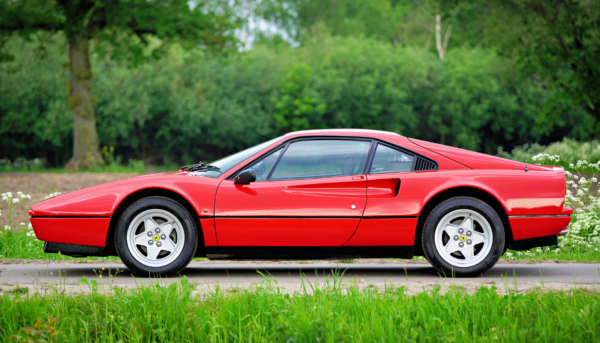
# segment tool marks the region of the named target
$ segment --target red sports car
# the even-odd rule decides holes
[[[557,244],[557,236],[566,233],[572,209],[564,206],[566,186],[563,168],[527,164],[405,137],[391,132],[345,129],[294,132],[258,145],[207,165],[202,163],[185,167],[178,172],[141,176],[100,185],[60,195],[35,205],[29,213],[37,239],[45,241],[44,252],[74,256],[119,256],[129,269],[137,275],[172,274],[182,271],[195,256],[212,259],[311,259],[360,257],[383,258],[408,258],[424,255],[437,270],[447,275],[466,276],[479,275],[492,267],[507,249],[521,250]]]

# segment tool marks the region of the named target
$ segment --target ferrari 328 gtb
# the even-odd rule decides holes
[[[45,241],[44,252],[74,256],[119,256],[132,273],[139,275],[173,274],[182,271],[195,256],[216,259],[310,259],[363,257],[380,258],[410,258],[423,255],[439,271],[447,275],[470,276],[479,275],[492,267],[507,249],[522,250],[557,244],[557,236],[565,234],[571,218],[572,209],[564,206],[566,185],[563,168],[527,164],[410,138],[389,132],[345,129],[293,132],[211,163],[188,166],[176,172],[141,176],[100,185],[56,196],[33,206],[29,213],[37,239]]]

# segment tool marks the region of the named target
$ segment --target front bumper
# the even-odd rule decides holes
[[[57,217],[35,216],[31,218],[32,226],[37,238],[42,241],[53,243],[61,243],[75,245],[102,247],[106,245],[106,240],[111,218],[109,217]]]

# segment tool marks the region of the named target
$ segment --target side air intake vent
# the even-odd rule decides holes
[[[417,156],[416,159],[415,164],[414,171],[422,171],[437,170],[438,168],[436,163],[430,160]]]

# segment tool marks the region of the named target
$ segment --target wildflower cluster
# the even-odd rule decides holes
[[[546,159],[546,157],[549,161],[554,162],[559,162],[560,160],[560,156],[558,155],[550,155],[545,153],[541,153],[532,157],[532,160],[535,161],[542,161]]]
[[[7,193],[2,193],[0,196],[2,200],[10,204],[11,203],[15,204],[20,202],[23,199],[31,199],[31,196],[27,194],[28,195],[21,193],[23,192],[17,192],[17,196],[13,198],[13,194],[10,192],[5,192]]]
[[[53,192],[55,193],[50,193],[49,195],[45,197],[46,200],[52,198],[61,194],[63,193],[59,192]]]
[[[13,196],[12,192],[8,192],[0,194],[0,198],[7,203],[9,208],[8,212],[8,223],[5,227],[4,230],[10,229],[12,225],[12,216],[14,207],[22,201],[31,199],[31,196],[29,194],[25,194],[21,192],[17,192],[16,198]]]
[[[595,176],[600,173],[600,161],[595,163],[591,163],[585,160],[580,160],[575,163],[570,164],[565,172],[567,179],[567,193],[565,199],[565,205],[572,207],[574,211],[567,235],[559,239],[559,246],[558,251],[563,250],[586,252],[597,251],[600,244],[600,199],[598,196],[598,178]],[[543,161],[545,156],[539,158],[538,154],[538,159]],[[551,248],[545,248],[544,251],[549,251]]]

